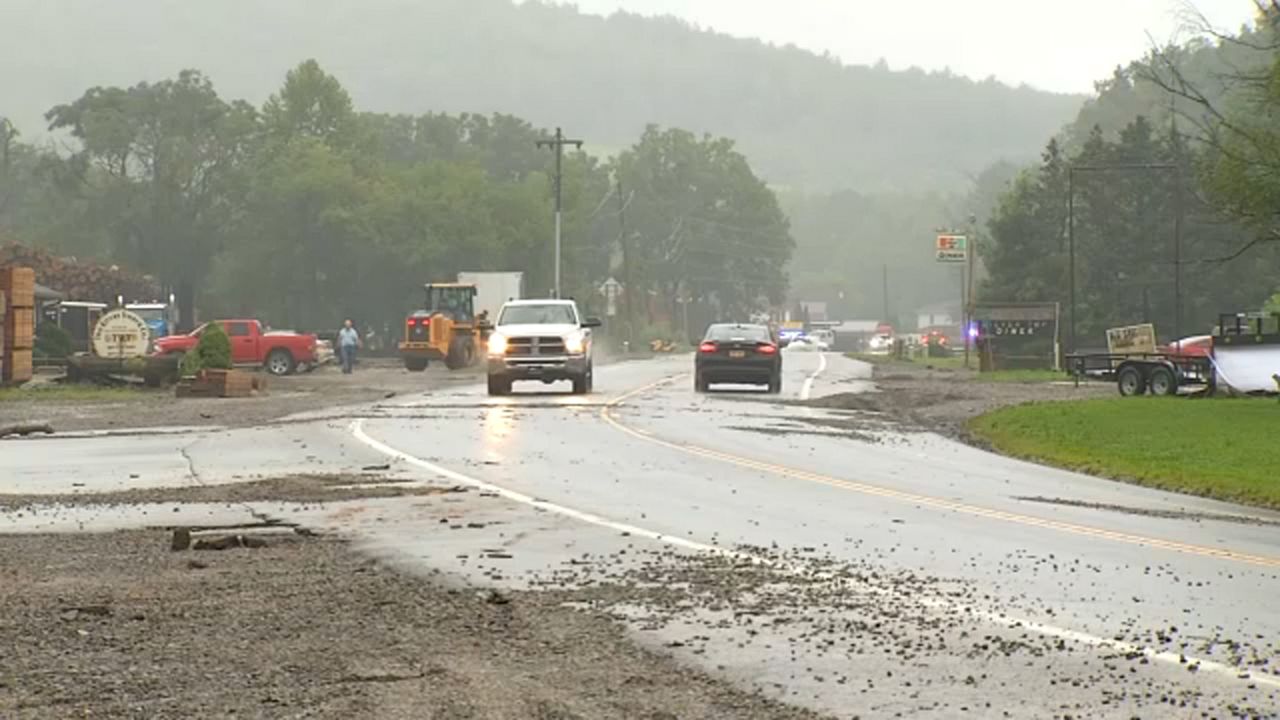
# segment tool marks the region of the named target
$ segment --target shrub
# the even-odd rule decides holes
[[[196,349],[200,355],[203,369],[232,369],[232,359],[230,341],[220,323],[211,323],[202,334]]]
[[[69,357],[72,352],[72,340],[70,335],[62,328],[51,322],[43,322],[37,328],[34,350],[36,355],[40,357],[61,359]]]
[[[208,324],[202,332],[196,347],[184,357],[181,366],[181,375],[186,376],[194,375],[205,369],[231,369],[232,365],[230,342],[228,337],[220,324],[215,322]]]

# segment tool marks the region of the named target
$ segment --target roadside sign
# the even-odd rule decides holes
[[[1132,326],[1108,329],[1107,336],[1108,347],[1111,354],[1153,354],[1157,353],[1155,328],[1153,324],[1143,324]]]
[[[606,297],[606,316],[613,317],[617,315],[617,299],[622,289],[622,284],[612,277],[609,277],[602,285],[600,290]]]
[[[966,262],[968,258],[967,247],[967,237],[963,235],[949,234],[939,234],[936,239],[936,258],[938,262],[957,263]]]
[[[134,313],[121,308],[102,315],[94,327],[91,340],[91,348],[96,356],[105,358],[122,359],[141,357],[147,353],[151,336],[151,330],[145,321]]]

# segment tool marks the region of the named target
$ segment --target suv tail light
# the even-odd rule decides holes
[[[718,347],[716,343],[708,341],[700,344],[699,348],[699,352],[708,354],[717,352]]]
[[[757,353],[765,355],[772,355],[778,352],[777,346],[771,343],[761,343],[757,348]]]

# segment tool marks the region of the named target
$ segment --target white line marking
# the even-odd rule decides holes
[[[819,366],[817,370],[805,380],[799,395],[800,400],[806,400],[810,399],[813,385],[818,376],[827,369],[827,362],[825,353],[819,353]]]
[[[356,439],[384,455],[428,471],[457,483],[495,494],[508,500],[591,524],[693,551],[735,559],[773,568],[790,575],[812,581],[836,581],[853,590],[884,595],[887,591],[865,585],[833,573],[817,572],[798,564],[781,562],[764,557],[676,537],[543,500],[451,470],[399,450],[368,435],[364,429],[364,418],[351,422],[350,429]],[[1241,669],[1224,664],[1091,635],[1086,633],[1039,623],[956,603],[945,599],[916,598],[923,605],[952,615],[966,615],[1004,628],[1025,630],[1049,637],[1128,654],[1140,654],[1152,660],[1175,666],[1197,665],[1201,671],[1280,689],[1280,677],[1253,675]],[[608,404],[616,408],[640,391],[633,391]],[[650,389],[672,382],[676,378],[669,378],[640,390]]]

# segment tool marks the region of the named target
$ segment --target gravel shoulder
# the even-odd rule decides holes
[[[417,481],[373,474],[363,475],[321,475],[316,474],[278,477],[231,484],[201,485],[161,488],[142,488],[116,492],[72,494],[0,494],[0,512],[15,511],[33,507],[94,506],[123,506],[159,503],[226,503],[281,502],[310,504],[380,498],[438,495],[461,491],[461,489],[422,484]]]
[[[0,536],[0,634],[6,650],[0,669],[0,716],[11,718],[121,717],[173,718],[226,717],[583,719],[588,718],[812,718],[816,716],[734,688],[637,646],[606,616],[568,608],[548,594],[478,592],[406,576],[368,560],[333,538],[297,536],[272,539],[266,547],[204,552],[170,552],[167,532],[141,531],[106,535]]]
[[[40,397],[38,388],[28,389],[31,399],[13,398],[0,403],[0,425],[47,423],[57,432],[161,427],[222,426],[244,427],[260,425],[294,414],[336,407],[373,402],[398,395],[426,391],[480,381],[481,372],[478,368],[452,372],[439,365],[419,374],[406,371],[395,359],[369,358],[363,361],[352,375],[343,375],[338,368],[329,365],[308,373],[267,378],[267,394],[249,398],[176,398],[171,390],[124,389],[92,399]]]

